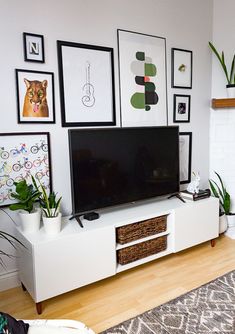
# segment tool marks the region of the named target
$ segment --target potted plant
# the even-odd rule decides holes
[[[37,186],[38,191],[41,190],[41,195],[39,199],[41,210],[42,208],[42,215],[43,223],[45,230],[46,234],[56,234],[60,232],[61,228],[61,218],[60,205],[62,198],[62,197],[57,198],[57,194],[53,191],[49,192],[49,194],[47,194],[45,187],[41,184],[39,180],[38,180],[40,184],[39,188],[36,184],[36,182],[34,179],[35,185],[36,188]]]
[[[2,239],[8,242],[14,248],[16,248],[15,243],[17,243],[22,246],[25,247],[17,238],[6,232],[2,231],[0,231],[0,239]],[[6,256],[4,257],[12,258],[13,256],[5,252],[4,250],[0,249],[0,265],[5,266],[2,257]]]
[[[212,51],[213,51],[220,63],[224,72],[227,82],[226,89],[227,87],[228,97],[234,97],[235,95],[235,76],[234,72],[235,60],[235,54],[233,57],[230,69],[230,71],[228,71],[225,61],[224,51],[223,50],[220,56],[219,52],[216,49],[214,45],[210,42],[209,41],[209,45]]]
[[[15,192],[11,192],[11,196],[17,200],[18,202],[10,205],[9,208],[14,211],[19,209],[19,215],[21,222],[22,230],[27,233],[30,233],[38,231],[40,227],[40,223],[41,215],[40,209],[35,207],[35,202],[39,199],[41,192],[31,184],[27,184],[26,180],[22,180],[18,182],[14,182],[15,187]]]
[[[233,235],[235,239],[235,214],[230,212],[231,208],[231,203],[230,194],[228,193],[220,176],[216,171],[215,173],[218,178],[220,185],[215,181],[210,179],[209,181],[212,192],[215,197],[219,198],[220,204],[220,233],[222,233],[226,231],[226,235],[227,235],[231,237]]]

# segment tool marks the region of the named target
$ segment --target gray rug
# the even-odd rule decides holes
[[[122,323],[101,333],[103,334],[186,334],[205,334],[210,333],[231,334],[235,334],[235,270],[183,295],[171,301],[146,312],[136,317]]]

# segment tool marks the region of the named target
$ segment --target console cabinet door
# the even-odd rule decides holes
[[[177,252],[190,247],[215,238],[218,237],[219,231],[219,201],[215,198],[210,198],[197,201],[189,201],[184,205],[180,207],[175,209],[174,230],[173,252]]]
[[[64,238],[58,238],[49,242],[40,244],[35,246],[34,251],[35,285],[35,294],[34,298],[36,302],[41,301],[60,294],[80,287],[115,274],[116,272],[115,237],[114,228],[113,226],[87,231]]]

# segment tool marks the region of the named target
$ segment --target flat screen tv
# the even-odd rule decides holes
[[[98,209],[170,194],[174,194],[179,192],[179,131],[177,126],[161,127],[123,128],[93,129],[77,130],[69,130],[70,163],[71,167],[71,181],[73,208],[73,215],[85,213]]]

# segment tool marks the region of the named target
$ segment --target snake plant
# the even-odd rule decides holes
[[[222,51],[221,56],[219,53],[216,49],[214,45],[210,42],[209,41],[209,45],[211,49],[214,53],[219,61],[225,74],[228,85],[232,85],[235,84],[235,76],[234,72],[235,60],[235,55],[233,55],[233,57],[230,70],[229,72],[225,61],[224,51]]]
[[[214,196],[218,198],[219,198],[220,204],[223,210],[226,215],[230,214],[230,206],[231,204],[230,195],[227,191],[220,176],[217,172],[215,172],[216,176],[217,176],[220,183],[220,185],[215,181],[211,179],[209,181],[210,187]]]

